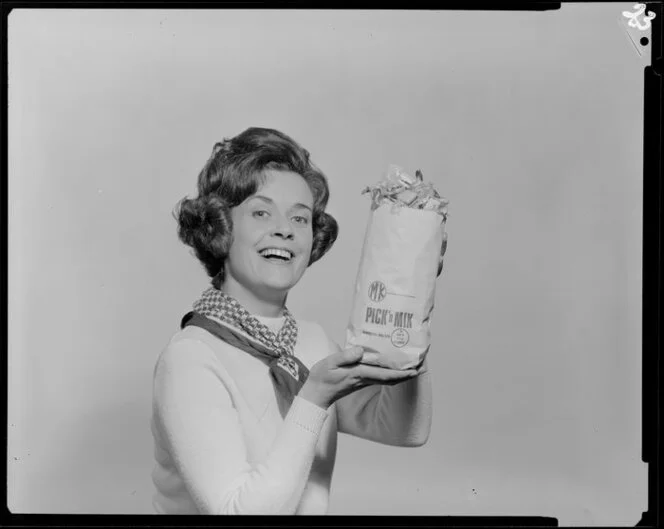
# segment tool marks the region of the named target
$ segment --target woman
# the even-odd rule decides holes
[[[286,308],[287,295],[309,266],[329,251],[337,236],[337,223],[325,210],[329,194],[325,176],[309,161],[309,153],[287,136],[273,129],[251,128],[231,139],[217,144],[198,178],[198,198],[181,200],[177,213],[180,240],[192,247],[211,278],[212,286],[197,300],[155,365],[152,428],[155,441],[154,507],[159,514],[326,514],[335,458],[337,431],[394,446],[421,446],[428,438],[431,420],[431,389],[425,361],[417,369],[399,371],[361,364],[362,348],[340,349],[317,323],[295,318]]]

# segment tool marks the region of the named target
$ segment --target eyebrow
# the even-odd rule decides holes
[[[261,195],[255,195],[250,198],[260,199],[268,203],[273,204],[274,204],[274,201],[268,197]],[[305,204],[299,202],[294,204],[291,208],[291,209],[298,208],[304,208],[310,211],[312,211],[311,207]]]

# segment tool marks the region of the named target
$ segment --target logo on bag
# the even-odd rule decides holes
[[[409,335],[407,331],[401,328],[393,330],[391,337],[391,341],[394,346],[399,348],[404,346],[408,343],[409,339]]]
[[[385,298],[386,294],[386,288],[384,284],[380,281],[375,281],[370,284],[368,294],[370,299],[375,302],[380,302]]]

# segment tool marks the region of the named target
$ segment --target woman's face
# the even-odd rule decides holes
[[[231,210],[233,238],[228,257],[225,263],[225,282],[232,281],[235,287],[239,286],[260,297],[274,297],[286,294],[299,280],[308,266],[312,247],[312,225],[313,195],[307,183],[299,174],[287,171],[270,170],[265,172],[265,182],[256,193]]]

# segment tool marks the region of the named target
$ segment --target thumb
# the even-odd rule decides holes
[[[341,366],[355,363],[359,361],[362,357],[364,353],[363,348],[359,346],[355,346],[348,348],[341,351],[340,358],[337,365]]]

